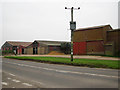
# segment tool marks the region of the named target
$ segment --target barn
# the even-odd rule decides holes
[[[81,28],[74,31],[73,40],[73,54],[76,55],[80,55],[91,54],[95,54],[104,55],[105,53],[105,48],[104,46],[107,41],[107,34],[106,32],[110,30],[113,30],[111,26],[109,25],[105,25],[101,26],[98,26],[86,28]]]
[[[15,51],[17,55],[18,54],[25,54],[26,52],[25,51],[27,46],[28,46],[33,42],[25,42],[11,41],[6,41],[2,46],[2,48],[1,48],[3,52],[6,51],[11,51],[11,52]]]
[[[39,40],[35,40],[34,42],[27,47],[26,51],[27,49],[26,53],[27,51],[27,54],[39,54],[39,55],[51,53],[49,52],[54,51],[61,52],[61,43],[63,43],[63,41],[51,41]]]

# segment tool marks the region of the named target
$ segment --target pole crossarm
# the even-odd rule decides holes
[[[65,9],[69,9],[70,11],[70,9],[79,10],[80,8],[81,7],[75,8],[73,7],[69,8],[65,7]]]

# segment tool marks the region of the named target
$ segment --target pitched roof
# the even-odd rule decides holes
[[[97,26],[84,28],[80,28],[75,30],[76,31],[86,30],[97,29],[105,27],[107,27],[107,26],[111,28],[111,29],[113,28],[109,25],[100,25],[102,26]]]
[[[26,47],[31,44],[33,43],[31,42],[26,42],[14,41],[5,41],[7,42],[13,46],[22,46]]]
[[[107,31],[108,32],[120,31],[120,28],[116,29],[115,29]]]
[[[60,46],[62,42],[63,44],[65,41],[48,41],[44,40],[46,41],[40,40],[34,40],[37,41],[39,43],[40,43],[50,46],[50,45],[53,46]],[[68,41],[66,41],[66,42],[67,42]]]

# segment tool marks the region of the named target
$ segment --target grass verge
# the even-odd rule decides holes
[[[72,61],[71,63],[70,58],[55,57],[45,57],[31,56],[5,56],[5,58],[17,59],[22,60],[27,60],[40,62],[44,62],[56,64],[64,64],[68,65],[81,66],[85,66],[93,68],[93,67],[96,68],[107,68],[116,69],[120,69],[119,62],[120,64],[120,61],[106,60],[102,60],[88,59],[74,59],[73,63]]]

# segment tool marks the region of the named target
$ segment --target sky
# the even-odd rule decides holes
[[[77,8],[80,7],[80,10],[74,10],[74,21],[76,21],[76,29],[81,28],[96,26],[102,25],[106,25],[110,24],[114,30],[118,28],[118,1],[120,0],[1,0],[0,3],[0,47],[6,41],[27,41],[32,42],[35,40],[44,40],[63,41],[70,41],[70,28],[69,23],[71,19],[70,10],[66,10],[65,7],[69,7],[69,8],[73,7]]]

